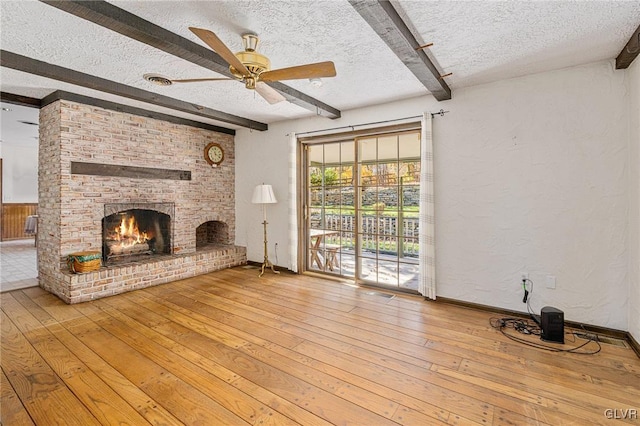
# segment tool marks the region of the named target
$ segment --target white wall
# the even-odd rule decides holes
[[[3,143],[1,153],[3,160],[3,190],[2,195],[4,203],[38,203],[38,197],[37,174],[38,150],[37,144],[31,144],[27,146],[22,146],[18,144],[7,143]]]
[[[254,185],[263,182],[272,184],[280,203],[269,207],[269,247],[271,260],[275,261],[274,243],[278,243],[278,265],[289,265],[287,206],[287,132],[299,132],[418,115],[423,111],[450,110],[450,114],[435,118],[434,129],[436,188],[436,251],[439,296],[523,311],[520,271],[527,271],[535,284],[532,306],[537,311],[546,304],[564,310],[566,319],[626,330],[628,325],[628,220],[629,196],[628,96],[624,71],[615,71],[611,61],[592,64],[457,90],[450,101],[436,102],[431,95],[374,107],[343,112],[341,120],[314,118],[272,124],[267,132],[239,131],[236,137],[236,181],[237,245],[247,245],[248,260],[262,262],[261,213],[249,202]],[[557,276],[557,287],[554,291],[544,287],[547,274]]]
[[[629,157],[630,169],[629,191],[630,197],[629,222],[630,235],[629,242],[630,246],[629,259],[629,330],[637,342],[640,342],[640,60],[636,59],[632,65],[627,71],[629,83],[629,111],[630,153]]]

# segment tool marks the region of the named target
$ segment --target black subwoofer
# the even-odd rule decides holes
[[[541,339],[544,341],[556,343],[564,343],[564,312],[556,308],[547,306],[542,308],[540,317]]]

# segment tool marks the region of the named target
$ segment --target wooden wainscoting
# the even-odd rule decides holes
[[[71,306],[38,287],[1,293],[0,382],[2,388],[0,422],[6,425],[98,425],[102,424],[229,425],[296,425],[315,426],[344,425],[573,425],[610,424],[615,415],[618,424],[637,424],[640,395],[640,360],[630,348],[603,343],[597,355],[547,351],[514,342],[490,325],[490,318],[499,314],[442,303],[425,302],[422,297],[358,288],[315,277],[266,273],[259,279],[257,268],[237,267]],[[589,341],[569,334],[565,345],[549,344],[554,349],[570,349]],[[580,351],[594,353],[598,346],[592,341]],[[528,336],[532,342],[541,342],[539,336]]]
[[[24,233],[25,222],[28,216],[37,214],[37,203],[2,203],[1,226],[1,230],[0,241],[3,241],[33,237],[33,235],[28,235]]]

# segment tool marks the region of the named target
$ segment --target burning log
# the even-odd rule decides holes
[[[145,252],[149,252],[150,248],[148,243],[139,243],[131,245],[126,245],[121,241],[107,241],[106,243],[108,250],[109,255],[124,255],[122,254],[131,255],[140,254]]]

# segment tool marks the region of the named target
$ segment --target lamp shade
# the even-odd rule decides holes
[[[252,203],[257,204],[263,204],[278,203],[273,192],[272,186],[267,184],[263,184],[261,185],[257,185],[254,190],[252,199]]]

